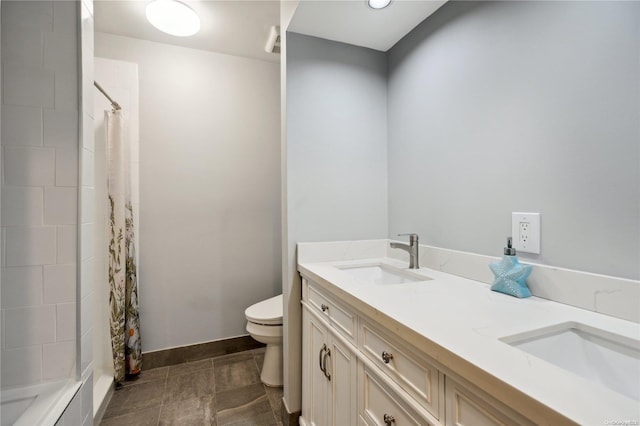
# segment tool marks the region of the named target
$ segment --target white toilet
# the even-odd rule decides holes
[[[283,332],[283,297],[282,294],[257,303],[249,307],[245,311],[245,315],[247,319],[247,332],[256,340],[267,345],[261,375],[261,381],[268,386],[277,387],[283,385],[283,356],[282,352]]]

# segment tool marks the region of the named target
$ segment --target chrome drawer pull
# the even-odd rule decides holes
[[[383,417],[383,419],[385,423],[386,426],[391,426],[394,422],[395,424],[395,418],[392,416],[385,413]]]
[[[319,356],[319,367],[322,372],[326,375],[326,372],[323,366],[323,352],[327,349],[326,344],[323,344],[322,348],[320,349]]]
[[[331,352],[329,348],[326,348],[325,354],[324,354],[322,362],[324,368],[323,369],[325,376],[330,382],[331,378],[331,374],[327,371],[327,366],[326,361],[327,363],[327,357],[329,357],[331,356]]]
[[[385,364],[387,364],[389,363],[392,358],[393,360],[393,355],[385,351],[383,351],[382,354],[382,359]]]
[[[324,304],[322,304],[321,307],[322,312],[324,312],[328,310],[329,308],[330,307]]]

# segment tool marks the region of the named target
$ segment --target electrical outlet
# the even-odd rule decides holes
[[[530,223],[528,222],[520,222],[519,225],[519,231],[518,240],[526,246],[527,243],[529,239],[529,233]]]
[[[540,213],[530,213],[514,212],[512,215],[512,228],[513,246],[517,251],[529,253],[540,254]]]

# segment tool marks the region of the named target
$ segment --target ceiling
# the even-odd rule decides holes
[[[264,50],[271,26],[280,24],[280,1],[270,0],[179,0],[191,7],[199,14],[201,21],[201,31],[192,37],[176,37],[160,32],[146,20],[145,11],[148,0],[94,0],[95,27],[97,31],[179,46],[276,62],[280,61],[280,54],[268,53]],[[368,7],[365,0],[301,0],[298,5],[288,30],[304,34],[383,51],[387,50],[422,21],[437,10],[447,0],[394,0],[389,7],[381,10],[374,10]]]
[[[276,62],[280,62],[280,55],[265,52],[265,47],[271,26],[280,24],[280,1],[264,0],[253,1],[245,0],[228,1],[212,0],[180,0],[196,11],[201,18],[201,31],[192,37],[177,37],[166,34],[153,27],[145,18],[146,0],[94,0],[95,31],[114,34],[168,44]]]
[[[447,0],[394,0],[386,9],[376,10],[369,8],[365,0],[302,0],[297,8],[288,30],[290,31],[369,48],[382,51],[386,51],[421,22],[444,4]]]

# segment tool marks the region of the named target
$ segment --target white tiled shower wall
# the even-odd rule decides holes
[[[93,0],[77,1],[2,1],[2,77],[3,81],[2,122],[2,388],[6,388],[62,378],[82,379],[82,386],[58,421],[58,425],[92,424],[92,377],[91,324],[87,314],[90,310],[87,286],[93,285],[93,272],[91,260],[93,211],[86,205],[91,200],[93,168],[91,161],[93,146]],[[81,253],[82,289],[77,288],[77,253]],[[78,207],[82,203],[81,209],[82,243],[78,237]],[[78,306],[76,294],[83,298],[82,315],[77,315]],[[76,348],[77,332],[81,332],[81,348]],[[79,171],[79,152],[82,156],[83,166]]]
[[[2,57],[3,75],[2,136],[3,171],[2,182],[2,242],[4,255],[2,261],[2,389],[75,376],[76,284],[78,148],[78,100],[77,25],[78,8],[75,2],[28,2],[2,1]]]

